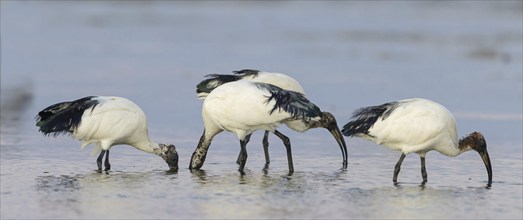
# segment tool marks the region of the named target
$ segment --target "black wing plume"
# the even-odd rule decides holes
[[[239,80],[242,78],[239,76],[234,75],[218,74],[210,74],[205,76],[209,78],[202,81],[196,86],[197,88],[196,93],[209,93],[216,88],[226,83],[232,82],[235,81]]]
[[[355,119],[349,122],[343,127],[342,132],[345,136],[353,136],[357,134],[368,134],[370,129],[378,119],[385,120],[398,105],[398,102],[390,102],[380,105],[376,106],[372,106],[361,108],[355,111],[351,118]]]
[[[93,100],[94,96],[89,96],[73,101],[67,102],[63,102],[52,105],[39,112],[37,116],[35,117],[36,121],[36,126],[39,126],[39,131],[46,135],[51,135],[56,136],[62,133],[72,133],[76,127],[78,127],[81,121],[81,118],[83,114],[87,109],[92,108],[99,104],[99,100]]]
[[[270,92],[271,96],[267,96],[267,99],[265,103],[269,103],[270,101],[275,100],[275,104],[268,114],[271,114],[277,110],[282,110],[291,114],[294,119],[304,119],[319,116],[321,112],[320,108],[314,104],[309,101],[302,93],[281,89],[281,88],[270,84],[262,83],[255,83],[260,89],[264,89]]]

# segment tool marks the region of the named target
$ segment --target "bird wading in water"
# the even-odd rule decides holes
[[[244,69],[239,71],[233,71],[234,74],[208,74],[206,79],[200,82],[197,86],[196,92],[199,99],[204,99],[216,88],[227,83],[242,80],[247,80],[270,84],[279,87],[283,89],[300,93],[305,96],[305,91],[298,81],[288,75],[280,73],[268,72],[250,69]],[[270,160],[268,149],[269,143],[268,138],[270,131],[266,130],[262,141],[266,164],[265,169],[269,166]],[[342,152],[343,160],[343,168],[345,169],[347,166],[348,157],[346,147],[339,146]],[[337,134],[333,134],[334,138],[343,145],[345,146],[345,140],[342,138],[336,137]],[[240,164],[241,152],[238,156],[237,163]],[[330,113],[324,111],[324,114],[329,114],[335,120],[334,116]]]
[[[178,155],[174,145],[159,144],[150,140],[147,127],[147,120],[145,115],[141,108],[131,101],[122,97],[106,96],[90,96],[72,101],[58,103],[50,106],[39,112],[36,118],[36,125],[43,134],[56,136],[60,134],[71,134],[74,139],[80,140],[82,149],[90,144],[94,144],[97,150],[101,150],[97,160],[98,170],[102,170],[102,161],[105,154],[104,169],[106,172],[112,168],[109,162],[109,151],[112,146],[121,144],[130,145],[140,150],[157,155],[163,158],[173,172],[178,170]]]
[[[482,134],[478,132],[474,132],[459,140],[457,137],[456,122],[452,114],[442,105],[426,99],[415,98],[391,102],[380,105],[361,108],[353,113],[352,120],[343,127],[342,133],[347,136],[354,137],[359,137],[377,143],[393,150],[402,151],[401,156],[395,166],[393,178],[393,183],[397,185],[397,179],[401,165],[406,155],[410,153],[416,153],[420,156],[421,164],[421,171],[423,180],[422,185],[427,182],[427,176],[425,164],[425,157],[427,152],[433,150],[437,151],[447,156],[454,157],[470,150],[476,150],[482,158],[488,174],[488,187],[492,182],[492,170],[486,142]]]
[[[281,124],[285,124],[291,129],[302,132],[312,128],[323,127],[327,129],[335,136],[342,151],[346,153],[346,146],[332,114],[323,112],[300,93],[285,90],[273,85],[244,80],[224,84],[216,88],[205,98],[202,109],[202,116],[205,128],[197,147],[191,158],[189,169],[198,169],[202,167],[209,147],[214,136],[223,131],[235,133],[240,141],[240,161],[239,172],[243,172],[247,157],[246,145],[249,141],[251,134],[257,130],[266,130],[273,133],[282,140],[287,150],[289,174],[292,174],[294,170],[292,160],[290,139],[275,129]]]

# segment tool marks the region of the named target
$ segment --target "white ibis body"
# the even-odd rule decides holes
[[[247,157],[246,145],[249,140],[251,134],[257,130],[264,130],[272,132],[282,140],[287,150],[289,173],[292,174],[294,170],[292,160],[290,139],[275,129],[284,122],[290,128],[299,132],[303,132],[311,128],[320,127],[326,128],[334,135],[342,149],[346,152],[346,147],[341,134],[334,118],[330,113],[321,112],[319,108],[304,97],[301,93],[285,90],[273,85],[243,80],[223,84],[213,90],[206,98],[203,103],[202,114],[205,128],[197,147],[192,156],[189,169],[198,169],[202,167],[209,147],[214,136],[225,130],[236,134],[240,142],[241,151],[239,171],[243,172]]]
[[[298,81],[288,75],[280,73],[266,72],[249,69],[245,69],[238,71],[233,71],[234,74],[211,74],[207,75],[208,79],[204,80],[198,84],[196,92],[199,99],[205,99],[209,94],[212,91],[216,88],[226,83],[242,80],[247,80],[270,84],[282,88],[282,89],[300,93],[305,95],[305,91]],[[270,163],[268,148],[269,144],[268,139],[269,131],[266,130],[262,141],[264,150],[266,165]],[[339,143],[341,140],[340,146],[342,151],[344,169],[347,165],[347,154],[346,147],[342,147],[341,144],[345,146],[345,142],[342,136],[340,139],[335,136],[335,138]],[[241,152],[236,163],[240,164]],[[293,123],[301,123],[300,120]],[[333,115],[330,116],[335,120]],[[293,122],[289,122],[288,124]]]
[[[151,141],[148,134],[147,121],[146,117],[141,108],[131,101],[125,98],[109,96],[90,96],[76,100],[67,102],[63,102],[52,105],[39,112],[36,118],[36,124],[44,135],[51,135],[56,136],[60,134],[71,134],[74,139],[80,140],[82,149],[90,144],[94,144],[101,152],[97,160],[98,170],[102,170],[102,160],[105,153],[104,170],[110,170],[109,155],[109,151],[112,146],[122,144],[130,145],[140,150],[160,156],[165,160],[171,170],[178,170],[178,155],[174,145],[159,144]]]
[[[353,136],[362,138],[384,146],[393,150],[402,151],[401,156],[395,167],[393,181],[396,185],[401,164],[406,154],[413,153],[417,153],[421,158],[422,185],[427,182],[427,175],[425,165],[425,157],[427,152],[433,150],[437,151],[445,155],[453,157],[470,150],[474,150],[479,153],[484,163],[488,173],[488,186],[492,181],[492,169],[485,139],[479,132],[474,132],[460,140],[457,137],[456,122],[452,114],[443,106],[430,100],[415,98],[391,102],[376,106],[365,107],[355,111],[351,121],[344,125],[342,133],[347,136]]]

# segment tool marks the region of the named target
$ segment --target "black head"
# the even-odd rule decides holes
[[[483,135],[481,133],[477,132],[474,132],[470,134],[467,137],[471,147],[474,150],[481,153],[482,152],[487,151],[487,145]]]
[[[347,147],[344,139],[338,127],[337,122],[335,118],[331,113],[327,112],[321,112],[320,115],[320,119],[318,122],[317,127],[322,127],[327,129],[333,136],[336,140],[339,145],[342,152],[343,160],[343,168],[347,167],[348,160],[348,156]]]
[[[484,137],[481,133],[477,132],[473,132],[466,137],[461,140],[460,141],[460,146],[469,147],[473,150],[477,151],[480,155],[484,163],[487,170],[488,176],[488,185],[490,186],[492,182],[492,170],[490,158],[487,149],[487,145]]]
[[[178,169],[178,154],[174,145],[171,145],[159,144],[161,152],[160,152],[159,156],[161,156],[165,161],[168,165],[171,171],[177,171]]]
[[[327,129],[337,127],[337,122],[335,118],[331,113],[327,112],[320,112],[319,116],[320,118],[317,125],[314,125],[314,127],[322,127]]]

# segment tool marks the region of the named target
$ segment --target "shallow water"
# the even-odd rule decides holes
[[[140,218],[296,218],[333,219],[366,218],[523,219],[523,77],[522,2],[326,2],[250,2],[27,2],[1,1],[1,7],[1,182],[0,217],[4,219],[27,218]],[[494,180],[491,188],[486,187],[486,171],[477,153],[470,152],[452,159],[432,151],[427,157],[428,184],[422,188],[418,155],[410,155],[404,160],[397,187],[392,184],[392,170],[400,154],[360,139],[348,139],[349,168],[341,171],[340,149],[327,131],[315,129],[302,134],[280,128],[292,141],[295,173],[288,177],[285,150],[278,138],[270,137],[271,166],[265,171],[260,131],[251,138],[245,176],[238,174],[235,162],[240,145],[231,133],[222,133],[213,141],[203,170],[191,172],[186,168],[203,129],[200,115],[201,101],[196,99],[195,86],[207,73],[224,73],[245,68],[250,68],[288,73],[301,82],[310,100],[336,116],[340,126],[348,121],[352,112],[359,107],[412,97],[422,97],[440,102],[456,115],[460,136],[478,130],[486,136],[493,166]],[[150,136],[157,142],[175,144],[180,154],[180,170],[176,173],[166,172],[167,167],[161,159],[126,146],[116,146],[111,151],[112,172],[99,173],[90,150],[79,150],[79,143],[66,136],[45,137],[38,133],[33,119],[37,112],[51,104],[88,95],[117,95],[129,98],[142,107],[148,116]]]

